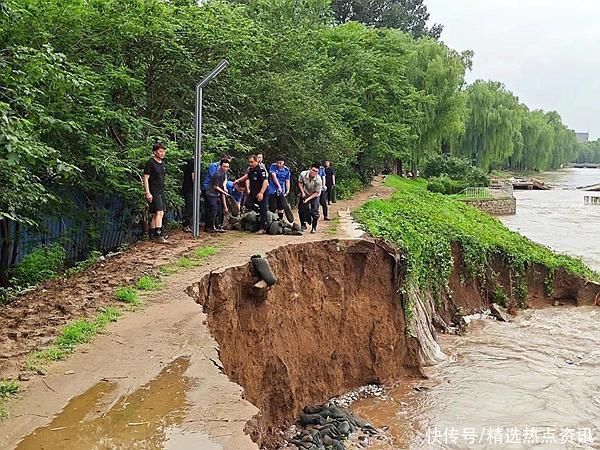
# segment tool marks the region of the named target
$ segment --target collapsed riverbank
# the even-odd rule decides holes
[[[447,332],[462,316],[487,308],[492,303],[500,303],[512,310],[553,304],[594,305],[600,293],[597,275],[578,260],[554,253],[506,229],[496,220],[474,209],[444,197],[424,191],[421,184],[392,178],[391,183],[399,190],[391,200],[372,200],[354,214],[367,230],[380,240],[335,240],[282,247],[270,252],[267,257],[279,281],[271,290],[256,290],[253,286],[260,278],[250,264],[212,272],[188,290],[207,315],[207,323],[219,346],[223,369],[230,379],[244,388],[246,398],[261,410],[247,428],[255,443],[272,448],[282,444],[280,430],[295,421],[305,405],[323,404],[330,398],[365,384],[386,384],[419,372],[421,367],[434,364],[446,358],[436,342],[436,332]]]

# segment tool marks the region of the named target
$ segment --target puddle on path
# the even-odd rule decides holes
[[[179,429],[186,415],[187,408],[186,393],[191,384],[190,377],[183,376],[189,365],[189,358],[181,357],[171,362],[160,372],[159,376],[131,393],[115,398],[116,383],[102,382],[97,384],[84,393],[72,399],[60,414],[53,419],[47,426],[39,428],[22,440],[17,446],[17,450],[34,450],[87,449],[92,450],[141,448],[146,449],[165,449],[174,450],[194,448],[219,449],[210,443],[207,436],[198,433],[186,433]]]

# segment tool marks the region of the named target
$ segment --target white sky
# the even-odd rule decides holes
[[[531,109],[557,110],[567,126],[581,132],[589,131],[593,139],[600,136],[600,0],[425,0],[431,16],[431,22],[443,23],[444,29],[441,39],[452,48],[459,50],[472,49],[475,53],[473,71],[468,76],[468,81],[479,79],[490,79],[501,81]]]

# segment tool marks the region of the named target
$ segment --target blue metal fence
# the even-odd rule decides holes
[[[136,242],[141,236],[143,232],[142,216],[119,198],[102,198],[96,200],[96,219],[92,224],[87,214],[74,214],[70,217],[48,217],[44,219],[39,230],[25,227],[20,227],[18,234],[15,222],[9,223],[9,234],[12,238],[10,244],[9,255],[12,255],[14,246],[18,246],[14,264],[21,262],[25,256],[37,247],[57,242],[61,243],[65,248],[68,264],[85,258],[91,249],[95,249],[105,252],[113,250],[125,244]],[[85,211],[86,206],[82,197],[72,193],[68,195],[75,205],[75,210]],[[92,228],[96,229],[91,233]]]

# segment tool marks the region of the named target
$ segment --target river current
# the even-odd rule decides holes
[[[600,448],[600,307],[553,307],[544,309],[523,311],[512,323],[502,323],[487,319],[473,321],[465,336],[440,336],[440,343],[449,360],[426,370],[429,379],[406,382],[392,390],[386,399],[375,398],[359,401],[352,408],[354,412],[370,420],[377,426],[389,428],[390,441],[375,448],[526,449]],[[567,169],[538,176],[555,189],[548,191],[515,191],[517,202],[517,215],[501,218],[506,226],[557,251],[580,257],[594,269],[600,270],[600,205],[584,205],[584,193],[575,187],[600,183],[600,169]]]

